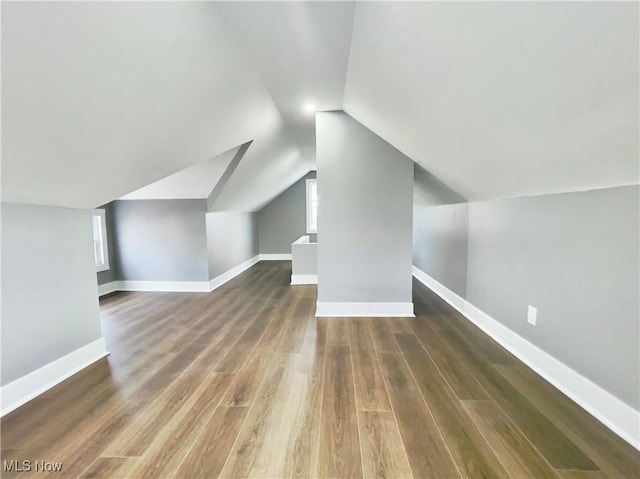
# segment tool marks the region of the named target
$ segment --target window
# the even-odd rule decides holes
[[[307,229],[307,233],[317,233],[318,198],[317,191],[317,179],[306,179],[306,207]]]
[[[107,242],[106,219],[106,214],[105,210],[94,210],[92,216],[93,235],[94,251],[94,255],[97,272],[104,271],[109,269],[109,259]]]

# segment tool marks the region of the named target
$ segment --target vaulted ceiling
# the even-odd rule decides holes
[[[218,181],[233,153],[241,144],[254,140],[214,201],[214,210],[255,210],[315,167],[314,116],[302,107],[312,102],[321,110],[342,109],[413,159],[441,181],[467,199],[481,199],[638,184],[638,3],[401,2],[99,2],[2,3],[2,201],[83,208],[91,208],[120,197],[198,197]]]

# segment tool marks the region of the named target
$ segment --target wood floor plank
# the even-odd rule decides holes
[[[390,411],[390,406],[389,399],[384,384],[384,382],[376,356],[374,347],[367,324],[363,322],[356,322],[349,325],[349,335],[353,364],[354,382],[355,382],[357,406],[358,410],[383,411]]]
[[[233,382],[223,401],[228,406],[249,406],[253,401],[259,387],[264,380],[264,376],[278,356],[273,352],[280,350],[279,346],[285,338],[282,334],[282,330],[287,330],[292,328],[291,324],[294,319],[299,319],[295,313],[298,302],[294,295],[287,294],[279,306],[272,311],[267,328],[251,352],[245,359],[243,364],[238,370]]]
[[[211,293],[119,293],[100,301],[103,329],[110,355],[0,420],[1,459],[64,462],[63,471],[57,474],[4,472],[2,477],[121,477],[126,479],[188,477],[319,477],[395,477],[438,478],[509,476],[554,477],[569,479],[640,478],[640,454],[493,342],[420,284],[414,283],[415,318],[315,318],[316,286],[290,287],[291,264],[288,260],[259,263]]]
[[[77,478],[82,479],[123,479],[128,478],[128,471],[134,468],[138,460],[133,458],[115,457],[99,457]]]
[[[415,333],[429,354],[440,370],[450,386],[454,391],[458,399],[489,399],[489,395],[476,378],[459,360],[455,354],[436,332],[431,325],[432,321],[419,317],[413,322],[413,328]]]
[[[564,470],[556,470],[557,475],[561,479],[614,479],[614,477],[608,476],[602,471],[586,471]]]
[[[413,475],[420,478],[441,477],[451,478],[460,477],[460,473],[456,467],[439,430],[432,416],[425,406],[424,401],[401,354],[397,353],[379,353],[378,355],[394,412],[397,418],[402,438]]]
[[[101,455],[108,456],[138,457],[142,455],[153,440],[167,424],[166,417],[172,417],[188,400],[204,380],[204,376],[199,374],[181,376],[138,414],[134,417],[130,423]]]
[[[301,478],[317,476],[318,466],[320,426],[324,380],[324,372],[327,346],[326,342],[327,324],[325,320],[312,318],[308,322],[307,331],[303,340],[303,346],[296,358],[295,371],[307,374],[308,388],[309,392],[304,413],[299,430],[290,442],[292,449],[290,453],[290,468],[287,475],[291,477]]]
[[[287,380],[293,368],[291,356],[287,354],[279,354],[277,359],[266,375],[256,398],[250,408],[244,425],[238,435],[236,443],[230,452],[228,460],[222,472],[222,477],[262,477],[270,471],[277,468],[283,457],[283,444],[271,444],[270,439],[278,434],[273,433],[285,422],[284,397],[292,382]]]
[[[529,440],[553,467],[560,469],[593,470],[599,470],[594,462],[572,442],[550,421],[541,413],[501,375],[474,349],[473,344],[469,342],[456,331],[446,328],[438,332],[480,382],[492,398],[508,416],[524,433]]]
[[[468,478],[493,478],[506,477],[507,473],[487,442],[465,412],[452,390],[414,334],[400,334],[395,336],[397,341],[421,393],[441,432],[458,469],[462,475]]]
[[[131,478],[148,478],[171,477],[188,452],[202,428],[213,414],[231,383],[232,375],[214,372],[192,396],[189,401],[174,417],[169,420],[167,425],[158,435],[147,449],[143,459],[130,475]]]
[[[327,344],[332,346],[339,345],[349,345],[349,324],[351,320],[350,318],[331,318],[328,320],[327,335]]]
[[[523,394],[550,420],[591,458],[602,471],[613,478],[631,478],[640,477],[640,455],[637,450],[610,431],[604,428],[601,423],[522,363],[494,366],[509,382]]]
[[[249,408],[243,407],[230,407],[222,406],[217,408],[213,415],[206,424],[182,463],[176,472],[175,477],[182,478],[200,478],[207,479],[219,477],[226,459],[247,414]]]
[[[359,420],[364,478],[392,478],[396,479],[413,478],[407,457],[393,413],[388,411],[359,411]]]
[[[368,322],[375,349],[380,352],[399,352],[399,350],[392,333],[387,324],[383,321],[379,321],[375,318]]]
[[[498,456],[512,476],[518,478],[529,479],[557,478],[556,473],[535,449],[531,445],[520,431],[516,429],[502,413],[493,401],[470,401],[463,401],[464,407],[471,418],[487,439]]]
[[[359,478],[363,476],[357,421],[350,353],[348,346],[328,346],[325,367],[325,382],[323,391],[320,442],[319,446],[318,473],[319,477],[334,478]],[[330,321],[329,326],[334,323]]]

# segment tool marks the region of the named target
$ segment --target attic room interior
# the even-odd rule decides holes
[[[502,478],[611,479],[640,477],[640,6],[638,2],[1,2],[2,99],[0,421],[1,477],[140,478]]]

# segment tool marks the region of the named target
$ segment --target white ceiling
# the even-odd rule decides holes
[[[638,3],[586,2],[430,2],[418,3],[370,2],[357,3],[344,103],[345,111],[416,161],[456,191],[471,200],[577,190],[638,183],[639,104],[638,89]]]
[[[194,171],[210,168],[211,179],[219,173],[213,159],[247,141],[254,141],[212,206],[215,210],[256,210],[315,166],[314,117],[302,108],[311,101],[321,110],[345,109],[350,115],[395,146],[464,197],[478,199],[577,190],[638,183],[638,3],[599,2],[420,2],[317,2],[48,2],[2,3],[2,201],[89,209],[142,188],[149,196],[198,197],[212,184]],[[184,169],[173,178],[154,183]]]
[[[218,183],[237,152],[239,148],[234,148],[212,158],[201,161],[191,166],[125,195],[118,199],[125,200],[173,199],[207,199],[214,188]]]
[[[314,113],[305,111],[303,106],[310,103],[316,105],[319,110],[342,110],[344,88],[350,47],[354,5],[352,2],[218,2],[218,7],[264,82],[285,121],[286,126],[303,149],[315,146],[315,132]],[[311,161],[315,161],[315,148],[307,150]]]
[[[83,208],[95,207],[253,139],[257,142],[271,135],[275,124],[281,124],[280,114],[263,82],[229,31],[214,4],[203,2],[100,2],[4,3],[2,7],[2,201]],[[297,144],[287,136],[288,149],[298,151],[299,162],[303,163]],[[276,181],[275,187],[286,188],[286,179]]]

